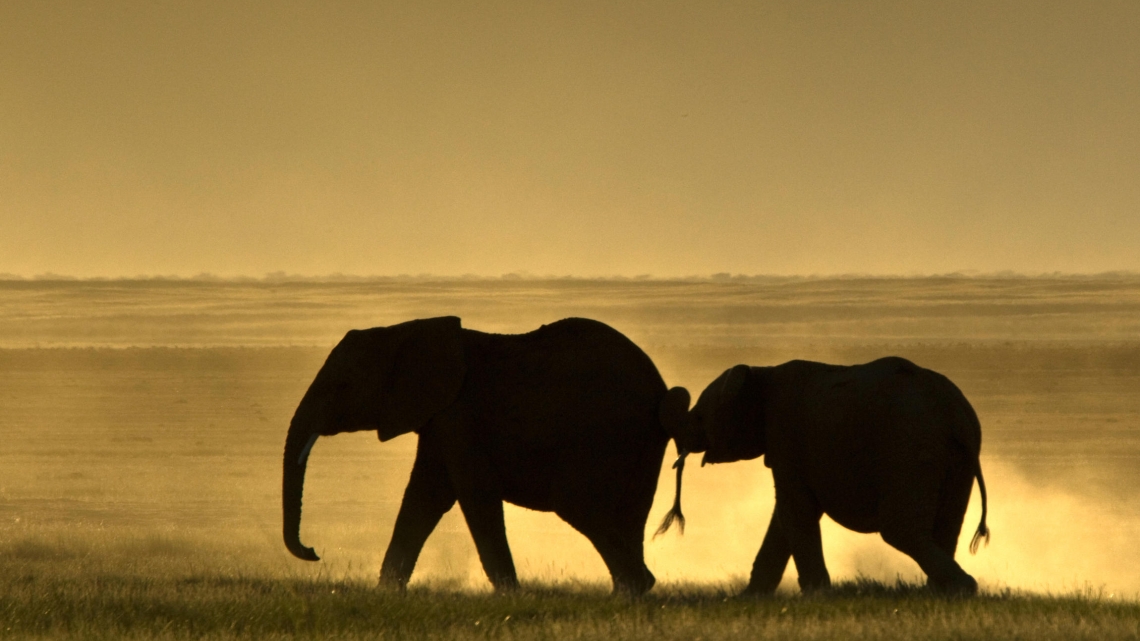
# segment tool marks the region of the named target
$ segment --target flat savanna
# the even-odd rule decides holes
[[[896,279],[516,280],[378,280],[354,282],[0,281],[0,637],[91,638],[285,637],[390,638],[1135,638],[1140,632],[1140,552],[1140,300],[1140,278],[953,278]],[[378,590],[375,581],[415,452],[414,434],[381,444],[371,432],[321,439],[310,458],[302,535],[323,557],[317,564],[294,560],[281,544],[281,453],[290,416],[329,350],[347,330],[440,315],[460,315],[466,327],[515,334],[570,315],[599,319],[628,335],[652,357],[667,382],[697,391],[733,364],[769,365],[796,358],[851,364],[895,354],[947,375],[964,391],[980,417],[993,542],[971,557],[963,535],[957,558],[983,588],[975,599],[943,599],[925,593],[917,565],[873,536],[850,533],[824,519],[824,554],[838,586],[830,595],[801,598],[792,565],[774,600],[734,600],[762,539],[773,505],[771,478],[761,460],[687,469],[684,498],[688,529],[651,540],[652,531],[673,500],[672,448],[667,454],[647,532],[646,561],[659,583],[646,598],[610,597],[606,568],[584,538],[553,516],[508,507],[507,532],[524,589],[512,595],[491,595],[460,513],[453,508],[427,543],[407,595]],[[981,512],[976,490],[963,529],[971,532]]]

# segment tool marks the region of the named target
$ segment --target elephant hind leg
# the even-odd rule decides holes
[[[933,537],[936,545],[951,556],[955,556],[961,529],[973,488],[974,474],[967,466],[950,468],[940,489],[938,506],[933,527]]]
[[[884,530],[882,534],[886,542],[915,560],[927,576],[929,587],[937,591],[954,594],[976,594],[977,584],[974,578],[965,572],[956,561],[928,536],[901,535]]]
[[[560,515],[573,527],[585,536],[599,553],[610,572],[615,593],[622,593],[637,596],[649,591],[655,584],[656,580],[654,576],[644,563],[644,522],[639,526],[634,526],[628,523],[620,524],[594,516],[586,517],[579,515]]]
[[[943,499],[937,487],[932,485],[931,491],[913,491],[898,493],[882,502],[880,506],[880,531],[884,541],[915,560],[926,575],[931,588],[943,592],[973,594],[977,591],[976,581],[960,567],[953,557],[953,546],[949,545],[951,529],[955,543],[962,516],[957,517],[958,528],[952,527],[954,519],[942,516],[939,512]],[[941,525],[939,532],[941,540],[935,538],[935,522]],[[954,503],[947,498],[945,502]]]
[[[630,535],[614,530],[590,539],[610,571],[614,586],[614,592],[638,596],[648,591],[655,585],[656,579],[644,563],[643,544],[640,536],[635,542]]]
[[[895,480],[880,499],[879,512],[880,531],[884,541],[915,560],[927,577],[929,587],[940,592],[959,594],[975,594],[978,583],[953,559],[969,493],[971,478],[960,476],[956,460],[912,458],[907,460],[894,461]]]
[[[391,540],[382,565],[380,577],[380,583],[404,590],[413,571],[423,545],[442,517],[457,501],[446,467],[432,443],[430,435],[421,436],[410,480],[406,488]]]

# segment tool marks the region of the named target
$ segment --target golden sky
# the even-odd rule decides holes
[[[1140,1],[802,2],[293,2],[189,1],[107,2],[0,2],[0,272],[28,276],[48,272],[78,276],[324,274],[542,274],[605,275],[941,273],[957,270],[1043,272],[1140,270]]]

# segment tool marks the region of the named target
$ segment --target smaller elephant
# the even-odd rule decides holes
[[[954,593],[976,594],[978,583],[953,560],[975,476],[978,481],[982,502],[982,518],[969,547],[973,554],[981,538],[988,542],[986,491],[979,460],[981,433],[978,418],[962,392],[947,378],[896,356],[852,367],[797,360],[771,367],[734,366],[712,382],[689,411],[689,392],[680,386],[670,389],[661,407],[661,422],[676,441],[679,452],[676,501],[658,532],[664,532],[680,513],[680,470],[687,452],[704,452],[703,463],[723,463],[763,457],[772,471],[776,496],[775,510],[752,569],[746,594],[774,594],[790,558],[794,559],[804,592],[830,587],[830,577],[823,559],[819,521],[824,513],[844,527],[862,533],[879,532],[886,542],[916,560],[934,589]]]

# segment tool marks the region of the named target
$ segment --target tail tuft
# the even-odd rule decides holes
[[[979,526],[972,538],[969,547],[970,554],[976,554],[976,553],[980,543],[983,539],[987,547],[990,540],[990,530],[983,522]]]
[[[679,531],[683,536],[686,520],[681,510],[681,484],[684,465],[688,453],[684,448],[679,448],[678,458],[672,467],[677,470],[676,479],[676,488],[675,501],[673,506],[663,519],[653,538],[655,539],[669,530],[674,522],[677,521],[679,527]]]
[[[684,535],[686,520],[680,509],[679,505],[675,505],[666,515],[654,535],[654,539],[667,532],[672,526],[675,520],[678,525],[680,534]]]
[[[976,554],[980,541],[984,539],[987,547],[990,539],[990,531],[986,524],[986,520],[988,509],[988,502],[986,488],[979,461],[977,464],[976,477],[978,482],[980,495],[982,502],[982,512],[980,521],[977,529],[970,542],[969,549],[971,554]]]

